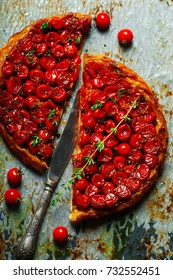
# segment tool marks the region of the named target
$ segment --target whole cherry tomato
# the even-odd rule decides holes
[[[133,32],[129,29],[123,29],[119,31],[117,37],[118,37],[118,41],[123,45],[128,45],[132,42],[133,38]]]
[[[16,189],[10,188],[12,189],[9,189],[5,192],[4,197],[5,201],[9,204],[11,205],[17,203],[21,198],[21,193]]]
[[[56,227],[53,231],[53,237],[55,241],[60,243],[63,242],[67,241],[68,237],[68,231],[66,227],[63,226],[60,226]]]
[[[77,47],[73,44],[67,44],[64,46],[64,50],[66,57],[71,58],[75,57],[77,54]]]
[[[97,27],[101,29],[105,29],[109,27],[110,23],[110,16],[108,14],[104,12],[99,12],[101,13],[98,13],[96,17],[96,21]]]
[[[10,184],[15,185],[20,184],[22,179],[22,172],[21,168],[13,167],[15,168],[11,168],[7,173],[7,179]]]

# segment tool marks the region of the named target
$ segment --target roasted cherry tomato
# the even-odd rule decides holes
[[[5,201],[9,204],[11,205],[17,203],[21,198],[21,193],[16,189],[12,188],[10,189],[9,189],[5,192],[4,197]]]
[[[7,178],[9,183],[13,185],[16,185],[21,183],[22,177],[22,172],[21,168],[19,168],[13,167],[15,168],[11,168],[7,173]]]
[[[67,241],[68,237],[68,231],[66,227],[62,226],[60,226],[56,227],[53,231],[53,237],[56,242],[61,243],[62,241],[62,243]]]
[[[110,16],[108,14],[104,12],[99,12],[101,13],[98,13],[96,17],[96,21],[97,27],[101,29],[105,29],[109,27],[110,23]]]
[[[133,32],[129,29],[123,29],[118,32],[118,36],[116,37],[118,37],[118,41],[123,45],[128,45],[132,42],[133,38]]]

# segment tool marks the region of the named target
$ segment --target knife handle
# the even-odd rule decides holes
[[[30,259],[31,260],[34,256],[39,234],[42,224],[45,214],[49,204],[54,190],[52,187],[53,186],[45,185],[45,187],[40,198],[39,202],[33,217],[30,223],[26,232],[20,242],[17,249],[17,258],[22,260],[26,260]]]

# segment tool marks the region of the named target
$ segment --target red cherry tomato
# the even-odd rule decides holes
[[[118,41],[123,45],[128,45],[132,42],[133,38],[133,32],[131,30],[127,29],[123,29],[118,32],[118,36],[116,37],[118,37]]]
[[[55,241],[60,243],[63,242],[67,241],[68,237],[68,231],[66,227],[63,226],[60,226],[56,227],[53,231],[53,237]]]
[[[20,184],[22,179],[22,172],[20,168],[13,167],[15,168],[11,168],[7,173],[7,179],[10,184],[15,185]]]
[[[36,96],[30,95],[28,95],[25,100],[25,103],[28,108],[31,109],[31,110],[36,108],[37,107],[38,107],[39,100]]]
[[[43,78],[44,75],[42,70],[38,68],[34,68],[36,69],[32,69],[29,74],[31,81],[33,81],[36,85],[42,82]]]
[[[26,94],[28,95],[32,94],[30,95],[34,94],[35,90],[35,86],[33,81],[31,80],[27,80],[23,86],[23,89]]]
[[[95,174],[94,174],[91,180],[92,184],[98,187],[100,187],[104,185],[105,181],[103,175],[102,175],[98,173],[97,173]]]
[[[59,34],[56,32],[51,32],[47,33],[44,37],[44,40],[46,44],[50,47],[55,47],[53,46],[57,45],[60,40]]]
[[[9,61],[5,61],[3,65],[2,66],[2,73],[5,78],[8,78],[13,74],[14,70],[14,64],[13,63]]]
[[[64,46],[64,50],[66,57],[71,58],[75,57],[77,54],[77,49],[75,45],[73,44],[68,44]]]
[[[76,189],[80,191],[81,192],[85,190],[89,184],[87,180],[88,179],[82,178],[78,180],[75,184]]]
[[[42,42],[43,43],[37,44],[36,48],[36,52],[38,56],[44,55],[47,51],[48,49],[48,47],[46,43]]]
[[[4,195],[4,198],[7,203],[11,205],[17,203],[21,198],[21,193],[16,189],[10,188],[12,189],[7,190]]]
[[[65,90],[65,89],[62,88],[58,86],[54,88],[53,88],[51,92],[51,97],[53,101],[58,102],[56,103],[62,102],[67,98],[67,94]]]
[[[39,84],[36,88],[36,96],[42,100],[45,100],[49,98],[51,94],[51,87],[49,85],[43,84]]]
[[[100,173],[105,179],[110,179],[114,173],[115,167],[112,163],[105,163],[101,166]]]
[[[141,180],[145,180],[149,177],[150,173],[150,169],[148,165],[144,163],[141,163],[141,165],[140,163],[134,172],[134,177],[137,179]]]
[[[18,70],[17,75],[20,79],[26,79],[28,77],[29,71],[27,66],[25,65],[21,65]]]
[[[101,13],[98,13],[96,17],[96,21],[97,27],[101,29],[105,29],[109,27],[110,23],[110,16],[108,14],[104,12],[99,12]]]
[[[123,143],[119,144],[116,148],[117,151],[120,156],[124,156],[125,157],[129,155],[131,151],[131,148],[129,144],[127,143]]]

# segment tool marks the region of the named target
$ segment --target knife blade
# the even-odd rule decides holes
[[[79,107],[79,96],[80,95],[76,94],[69,117],[63,132],[55,148],[51,158],[50,165],[47,175],[45,186],[42,193],[35,212],[27,229],[17,248],[17,258],[25,260],[33,258],[35,253],[36,248],[40,230],[45,216],[46,211],[48,207],[53,193],[70,159],[74,149],[77,137],[78,129]]]

